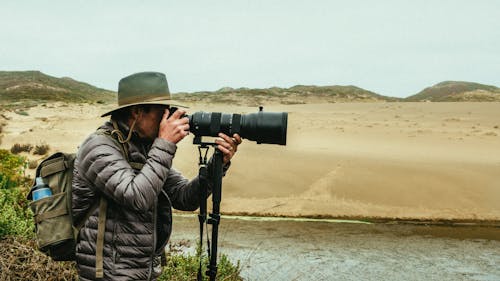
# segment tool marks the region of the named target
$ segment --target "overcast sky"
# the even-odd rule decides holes
[[[267,88],[272,86],[289,87],[297,84],[314,85],[355,85],[384,95],[404,97],[414,94],[426,87],[445,80],[462,80],[500,86],[500,1],[473,0],[461,1],[391,0],[365,1],[294,1],[288,0],[208,1],[29,1],[3,1],[0,5],[0,70],[38,70],[57,77],[67,76],[104,88],[116,91],[118,79],[136,72],[152,70],[166,73],[171,92],[213,90],[226,86],[235,87]]]

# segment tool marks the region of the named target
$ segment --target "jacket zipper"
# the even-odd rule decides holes
[[[153,240],[152,251],[150,259],[150,265],[148,277],[148,280],[151,280],[153,271],[155,254],[157,239],[156,235],[157,213],[157,198],[156,196],[153,208]]]
[[[113,226],[112,239],[111,248],[112,246],[112,262],[113,266],[112,271],[114,276],[116,273],[115,271],[116,267],[116,252],[117,254],[116,247],[116,236],[117,231],[116,229],[117,225],[116,222]]]

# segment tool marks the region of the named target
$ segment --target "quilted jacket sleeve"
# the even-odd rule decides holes
[[[190,181],[184,177],[177,171],[175,169],[171,169],[169,175],[165,184],[164,188],[168,195],[171,201],[173,208],[180,210],[187,211],[192,211],[196,210],[199,206],[200,186],[198,177],[197,177]],[[211,189],[209,186],[209,193]]]
[[[159,138],[155,140],[150,150],[144,167],[138,172],[134,171],[122,154],[121,149],[115,141],[104,135],[100,134],[92,134],[81,146],[79,152],[80,165],[78,165],[78,172],[98,190],[117,203],[125,207],[133,209],[140,212],[144,212],[152,208],[169,174],[176,149],[176,145]]]

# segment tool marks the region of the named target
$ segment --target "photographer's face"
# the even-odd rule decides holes
[[[132,116],[138,119],[136,120],[135,130],[141,138],[145,138],[150,140],[154,140],[158,135],[160,122],[166,109],[169,107],[165,105],[151,105],[148,112],[143,108],[139,107],[137,111],[134,110]]]

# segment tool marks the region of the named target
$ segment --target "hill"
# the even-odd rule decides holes
[[[433,101],[440,102],[463,101],[500,101],[500,88],[493,86],[476,83],[459,81],[445,81],[432,86],[431,86],[412,96],[406,98],[405,101]]]
[[[311,86],[298,85],[288,88],[281,88],[275,87],[264,89],[256,89],[242,88],[234,89],[229,87],[225,87],[217,91],[211,92],[206,91],[191,93],[176,93],[173,97],[176,101],[187,103],[204,103],[229,104],[252,106],[256,106],[264,104],[299,104],[322,103],[349,102],[368,102],[397,101],[397,98],[383,96],[361,88],[353,86]]]
[[[77,81],[67,77],[59,78],[47,75],[39,71],[0,71],[0,99],[2,104],[8,106],[14,106],[18,104],[29,106],[41,102],[53,101],[74,102],[104,103],[116,100],[116,95],[114,92],[95,87],[89,84]]]

